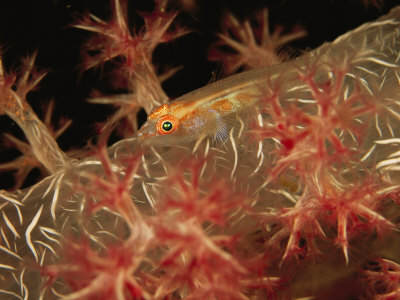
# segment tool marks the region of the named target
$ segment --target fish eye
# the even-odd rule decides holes
[[[173,128],[173,123],[169,121],[165,121],[163,122],[161,127],[164,132],[170,132]]]
[[[172,133],[173,132],[178,128],[179,124],[179,120],[174,116],[170,114],[166,114],[159,119],[156,124],[156,130],[159,135],[163,135]]]

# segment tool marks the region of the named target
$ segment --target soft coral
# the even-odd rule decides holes
[[[107,62],[111,61],[117,65],[114,71],[114,81],[118,87],[128,91],[128,95],[106,96],[97,96],[90,101],[95,103],[112,104],[120,108],[107,122],[105,126],[113,126],[125,118],[129,124],[123,132],[123,136],[130,136],[137,128],[137,114],[142,107],[148,114],[154,108],[168,101],[168,97],[161,87],[161,82],[167,76],[159,76],[152,60],[154,50],[160,44],[168,42],[188,33],[185,29],[175,24],[175,29],[169,30],[177,14],[167,12],[167,0],[158,0],[152,13],[141,13],[144,20],[144,26],[138,30],[128,28],[127,13],[127,0],[113,0],[112,19],[107,22],[91,14],[85,16],[77,23],[75,27],[95,33],[86,43],[84,47],[83,68],[84,70],[103,65]],[[169,72],[167,77],[174,73]]]

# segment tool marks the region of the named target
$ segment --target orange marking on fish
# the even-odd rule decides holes
[[[169,112],[169,108],[167,104],[163,104],[163,105],[159,107],[154,110],[153,111],[148,117],[148,118],[152,120],[156,120],[160,117],[168,113]]]
[[[250,95],[247,93],[241,92],[243,93],[239,93],[234,96],[236,102],[240,103],[241,106],[246,104],[248,103],[250,99]]]
[[[179,120],[181,123],[184,122],[185,122],[193,118],[193,117],[196,112],[192,111],[194,112],[187,113],[182,116]]]
[[[227,99],[222,99],[216,102],[211,105],[211,109],[218,111],[221,111],[226,113],[231,111],[233,107],[232,103]]]

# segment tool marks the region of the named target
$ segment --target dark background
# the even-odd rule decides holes
[[[58,140],[62,149],[66,150],[72,147],[83,147],[91,137],[95,136],[94,123],[104,121],[113,111],[112,107],[89,104],[85,102],[94,88],[105,93],[113,93],[100,73],[90,70],[79,76],[80,50],[83,42],[89,37],[89,33],[70,27],[78,17],[88,11],[107,21],[110,13],[110,0],[1,0],[0,5],[0,43],[3,55],[3,62],[7,70],[18,65],[20,59],[38,50],[36,66],[40,69],[48,70],[49,74],[44,78],[38,90],[30,94],[28,100],[38,115],[42,116],[43,106],[52,99],[57,101],[53,118],[56,123],[61,117],[73,118],[73,124]],[[308,31],[308,36],[290,44],[291,48],[300,51],[317,47],[325,41],[329,41],[355,27],[385,14],[400,1],[396,0],[384,1],[378,7],[369,1],[367,5],[361,0],[323,0],[309,1],[287,0],[248,0],[244,1],[198,0],[197,10],[180,14],[178,20],[187,27],[193,29],[192,33],[156,50],[154,58],[157,65],[164,66],[184,66],[183,70],[163,85],[167,94],[173,98],[206,84],[216,75],[220,74],[221,65],[207,61],[207,52],[211,43],[216,40],[216,34],[220,29],[223,12],[230,11],[240,18],[244,18],[265,7],[269,8],[271,29],[279,24],[288,30],[299,24]],[[138,27],[143,23],[137,12],[142,11],[151,11],[154,4],[148,0],[128,0],[128,13],[132,26]],[[6,116],[0,116],[0,134],[7,132],[22,138],[23,134],[15,123]],[[8,161],[18,154],[5,148],[0,143],[0,162]],[[11,185],[10,174],[2,174],[0,178],[0,189]],[[172,6],[179,10],[179,2],[171,0]]]

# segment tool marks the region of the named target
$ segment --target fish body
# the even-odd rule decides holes
[[[147,121],[138,132],[138,137],[140,141],[159,144],[164,142],[165,144],[190,141],[203,136],[212,135],[215,140],[224,141],[229,135],[230,127],[228,122],[229,116],[256,103],[260,95],[260,79],[262,74],[258,70],[246,72],[227,78],[204,87],[183,96],[174,101],[154,109],[148,117]]]

